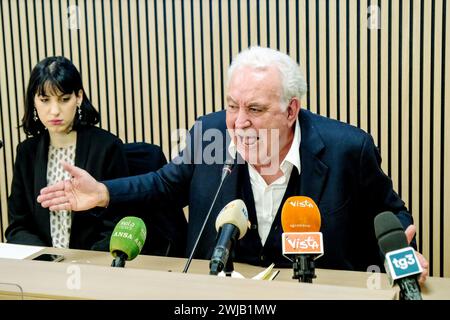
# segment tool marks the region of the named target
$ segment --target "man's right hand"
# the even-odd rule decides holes
[[[61,181],[53,185],[41,189],[40,194],[36,200],[45,208],[48,208],[52,211],[62,210],[81,211],[90,209],[97,206],[106,207],[109,202],[109,194],[105,185],[97,181],[86,171],[63,161],[63,168],[73,177],[69,180]]]

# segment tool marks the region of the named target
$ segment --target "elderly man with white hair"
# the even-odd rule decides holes
[[[307,85],[298,64],[286,54],[269,48],[251,47],[237,55],[229,68],[225,111],[211,113],[200,118],[191,130],[186,147],[177,158],[158,171],[135,177],[98,182],[82,170],[67,164],[64,168],[72,174],[72,180],[43,189],[37,201],[52,210],[61,209],[84,210],[96,206],[104,207],[147,203],[150,208],[153,204],[177,203],[182,207],[189,205],[189,223],[186,253],[191,252],[221,180],[223,165],[226,160],[232,160],[237,164],[224,182],[201,237],[195,258],[210,259],[213,251],[217,234],[214,223],[221,209],[233,199],[243,199],[248,210],[250,228],[243,238],[236,242],[233,254],[233,260],[267,267],[273,262],[279,267],[291,267],[293,263],[282,254],[281,233],[281,210],[287,198],[298,195],[310,197],[319,206],[325,254],[317,261],[317,267],[366,271],[369,266],[383,264],[374,229],[374,217],[380,212],[391,211],[398,217],[406,231],[408,242],[413,239],[415,231],[412,216],[393,189],[391,180],[382,172],[380,155],[370,135],[353,126],[317,115],[301,107],[301,97],[306,93]],[[420,281],[424,281],[427,274],[427,261],[419,254],[424,271]]]

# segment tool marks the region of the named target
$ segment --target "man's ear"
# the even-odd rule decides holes
[[[288,121],[290,125],[294,123],[297,119],[300,111],[301,104],[300,100],[296,97],[292,97],[290,101],[287,108],[288,116]]]

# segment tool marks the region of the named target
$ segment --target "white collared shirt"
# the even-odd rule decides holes
[[[264,246],[273,222],[287,188],[293,167],[294,165],[300,174],[301,170],[300,157],[300,149],[301,135],[299,123],[300,122],[296,121],[293,141],[289,150],[285,158],[280,164],[280,168],[283,173],[283,175],[269,185],[264,180],[262,177],[252,165],[247,164],[254,198],[258,224],[258,232],[263,246]],[[235,155],[236,151],[236,146],[232,140],[228,149],[231,155]]]

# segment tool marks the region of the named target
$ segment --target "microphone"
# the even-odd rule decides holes
[[[215,248],[210,261],[210,275],[216,275],[222,271],[227,264],[230,253],[235,245],[236,241],[244,237],[249,227],[248,214],[245,204],[242,200],[236,199],[227,204],[221,211],[217,217],[216,222],[216,228],[218,235]]]
[[[146,239],[147,232],[145,224],[142,219],[132,216],[125,217],[120,220],[115,227],[111,236],[110,243],[110,251],[114,258],[111,265],[113,267],[124,267],[126,259],[127,261],[133,260],[141,251]]]
[[[212,203],[206,216],[203,223],[189,257],[184,268],[183,273],[187,273],[189,267],[195,253],[197,249],[199,241],[203,233],[208,220],[212,210],[214,206],[219,193],[226,178],[232,172],[234,165],[234,160],[232,159],[226,159],[225,163],[222,169],[221,181],[214,197]]]
[[[423,271],[416,254],[415,250],[409,246],[404,231],[402,224],[399,220],[392,212],[386,211],[377,215],[374,220],[375,233],[378,240],[378,244],[385,258],[385,268],[391,285],[398,284],[400,288],[400,300],[422,300],[421,292],[417,277]]]
[[[298,279],[299,282],[312,283],[312,279],[316,278],[314,260],[322,256],[324,252],[323,245],[323,237],[321,232],[319,232],[321,224],[321,219],[320,212],[316,204],[311,198],[304,196],[294,196],[288,198],[284,203],[281,214],[281,221],[283,230],[282,239],[282,247],[283,253],[288,259],[292,261],[287,255],[294,256],[293,267],[293,279]]]
[[[231,175],[232,170],[234,166],[234,160],[232,159],[227,159],[224,164],[224,165],[222,169],[221,184],[230,173]]]

